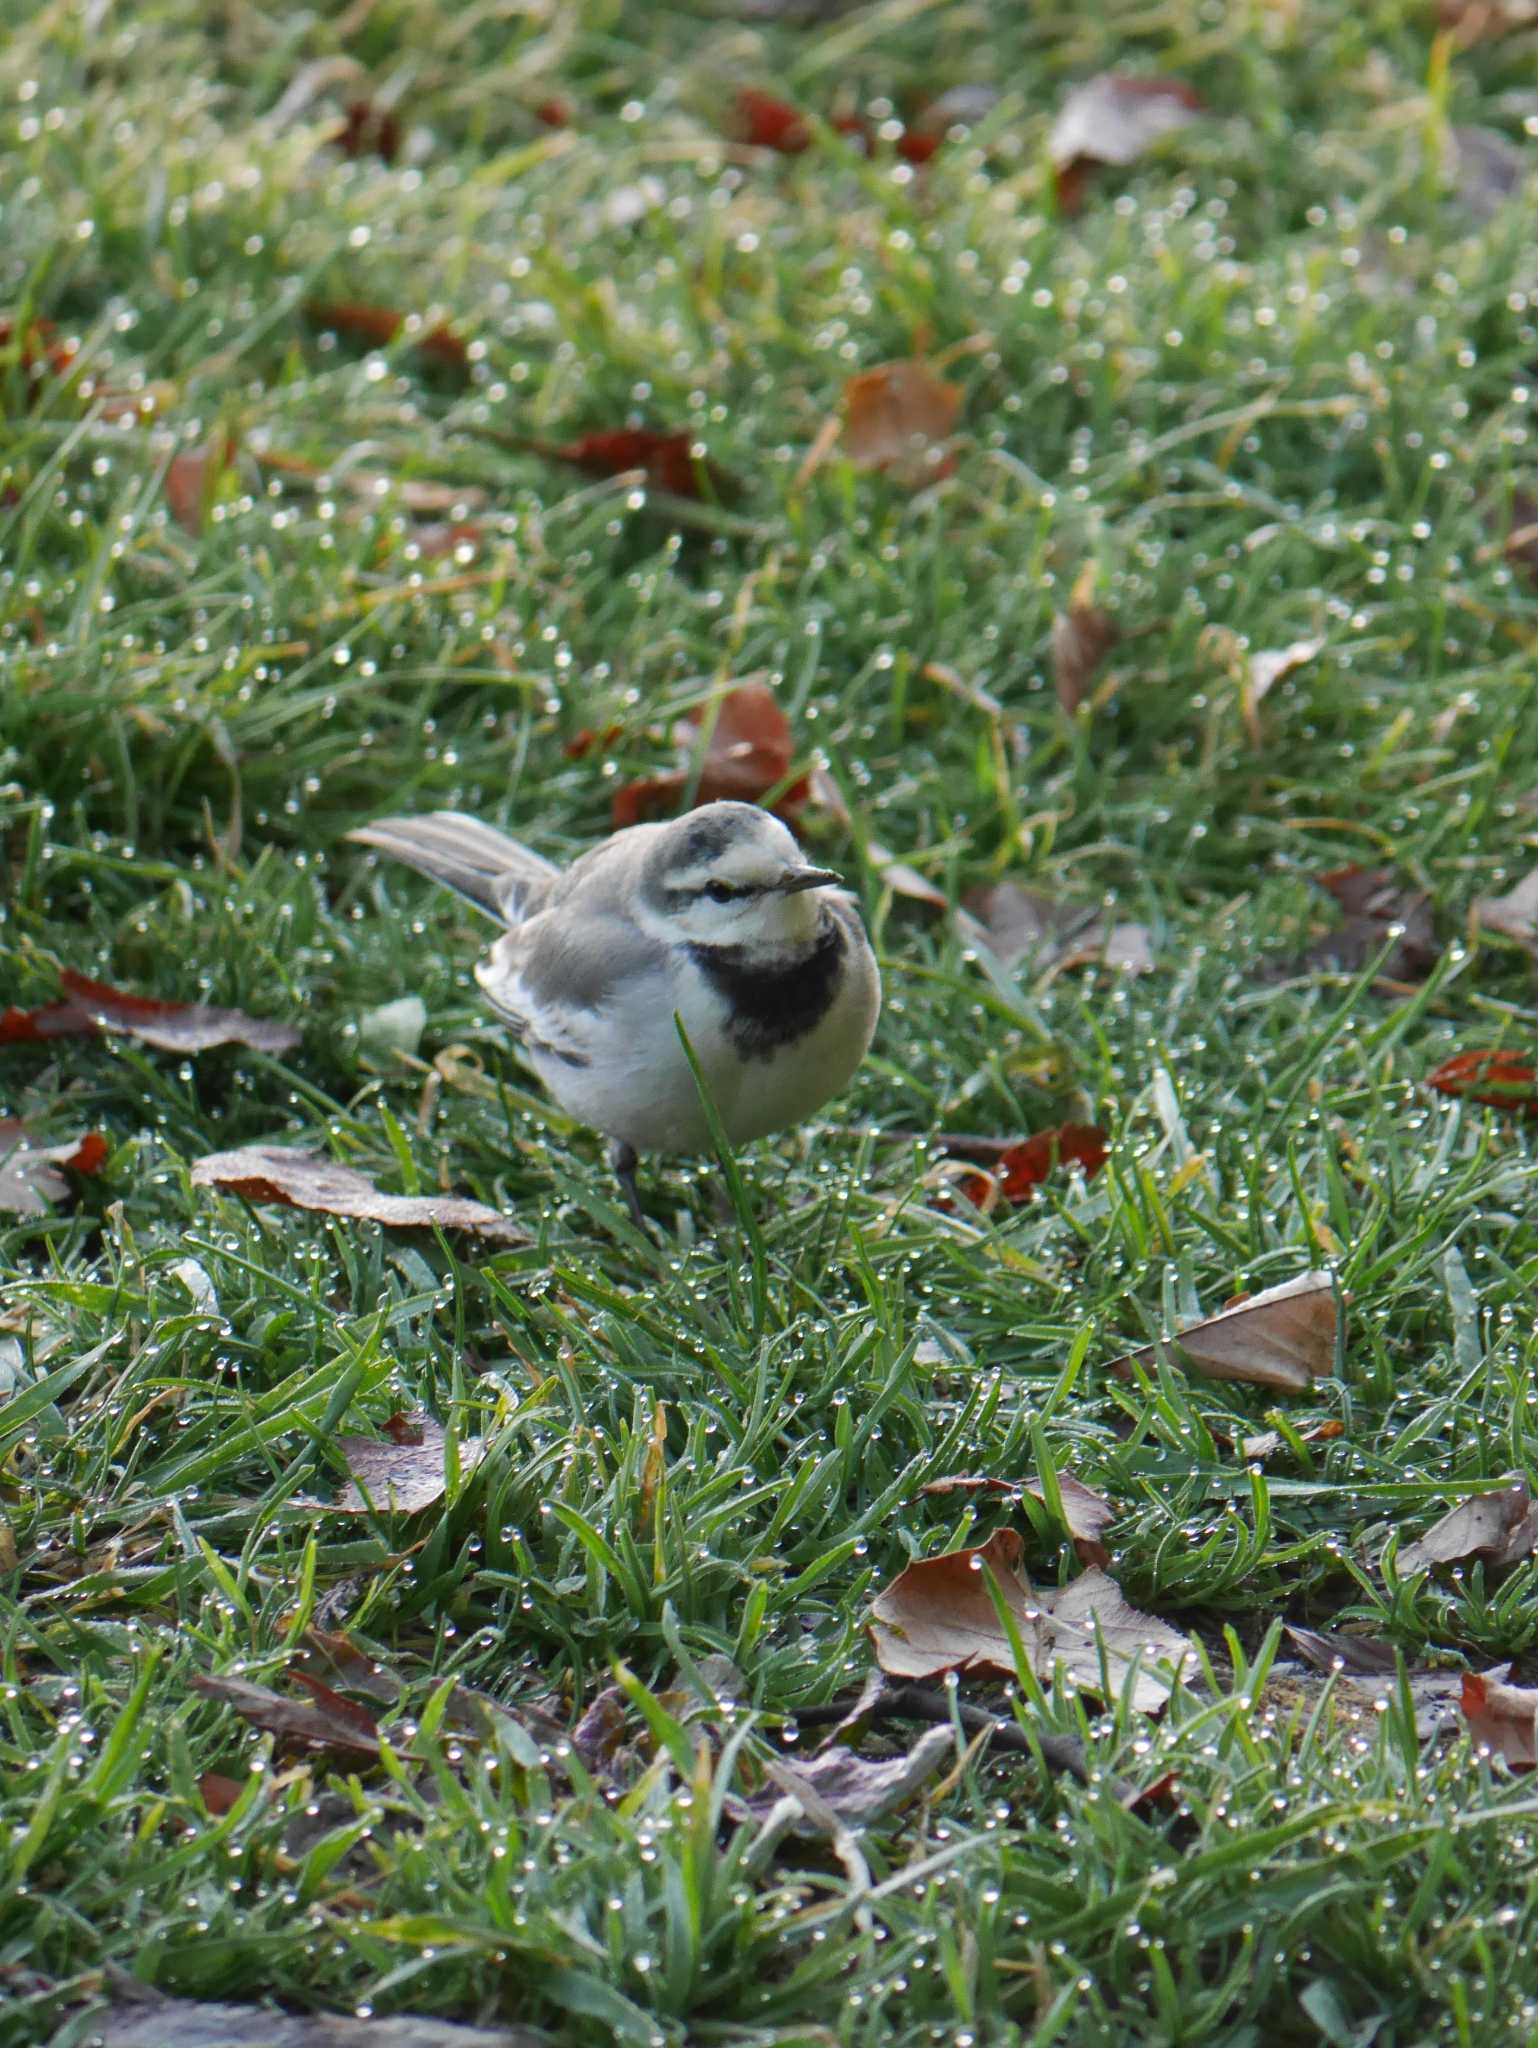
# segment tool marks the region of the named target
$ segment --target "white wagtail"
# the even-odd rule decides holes
[[[802,1120],[846,1085],[869,1048],[880,1006],[879,971],[858,911],[843,894],[825,894],[841,877],[805,863],[790,831],[768,812],[740,801],[707,804],[669,823],[637,825],[617,832],[562,871],[483,821],[452,811],[385,819],[349,834],[456,890],[507,927],[475,970],[482,989],[520,1042],[523,1056],[562,1109],[613,1140],[611,1156],[633,1216],[642,1221],[634,1178],[638,1152],[705,1150],[710,1132],[675,1020],[680,1020],[729,1140],[745,1141]]]

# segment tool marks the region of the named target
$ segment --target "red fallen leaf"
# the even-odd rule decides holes
[[[564,129],[572,125],[573,116],[570,104],[562,98],[553,96],[543,99],[532,108],[534,118],[543,125],[552,129]]]
[[[961,409],[962,393],[917,359],[905,359],[880,365],[847,379],[844,389],[843,441],[847,457],[856,468],[885,474],[912,488],[939,480],[953,471],[955,458],[945,448]]]
[[[256,1202],[267,1202],[396,1226],[465,1229],[498,1242],[520,1244],[529,1242],[527,1233],[509,1218],[475,1200],[440,1195],[396,1196],[379,1191],[365,1175],[302,1149],[279,1145],[253,1145],[204,1156],[193,1162],[190,1177],[193,1186],[212,1188]]]
[[[221,1817],[231,1811],[243,1793],[244,1787],[240,1782],[226,1775],[210,1772],[199,1777],[198,1788],[206,1810],[213,1818]]]
[[[188,532],[195,536],[202,534],[213,494],[219,481],[234,461],[238,446],[235,435],[226,430],[174,457],[169,466],[164,481],[165,495],[173,517]]]
[[[1001,1152],[993,1174],[967,1174],[960,1183],[968,1198],[981,1208],[996,1198],[1016,1205],[1026,1200],[1053,1172],[1073,1162],[1084,1167],[1086,1178],[1091,1178],[1102,1168],[1108,1153],[1107,1133],[1098,1127],[1070,1123],[1041,1131]]]
[[[352,159],[375,154],[387,164],[393,164],[399,151],[401,136],[400,121],[391,109],[378,106],[366,99],[359,99],[347,104],[344,125],[330,138],[332,145]]]
[[[1465,1673],[1459,1703],[1474,1742],[1489,1747],[1513,1767],[1529,1768],[1538,1762],[1538,1690],[1502,1683],[1493,1673],[1479,1674]]]
[[[68,999],[27,1013],[12,1006],[0,1014],[0,1044],[39,1041],[62,1036],[94,1036],[104,1032],[120,1032],[163,1050],[195,1052],[226,1043],[238,1043],[260,1051],[279,1054],[298,1043],[300,1034],[294,1027],[272,1020],[253,1019],[241,1011],[149,998],[119,990],[69,969],[60,976]]]
[[[720,500],[730,493],[731,481],[724,471],[695,451],[696,439],[692,431],[641,428],[597,431],[565,444],[528,443],[537,453],[572,464],[591,476],[608,479],[635,470],[643,472],[650,486],[677,497],[694,500]]]
[[[562,747],[563,757],[570,759],[581,759],[594,750],[609,750],[621,736],[623,728],[615,723],[600,730],[584,727]]]
[[[810,145],[811,131],[805,117],[792,105],[758,89],[746,88],[738,93],[735,108],[737,138],[750,146],[765,148],[785,154],[800,154]]]
[[[47,1215],[50,1203],[69,1195],[69,1186],[57,1169],[63,1168],[86,1175],[98,1174],[108,1155],[109,1147],[103,1134],[92,1133],[51,1146],[34,1145],[26,1126],[20,1119],[0,1118],[0,1212],[26,1216]]]
[[[394,308],[359,302],[308,302],[304,308],[306,318],[314,324],[370,348],[385,348],[396,342],[405,327],[407,316]],[[445,325],[440,324],[411,339],[417,353],[444,368],[466,375],[470,366],[466,343]]]
[[[1048,150],[1055,172],[1058,203],[1065,215],[1080,211],[1091,173],[1099,166],[1124,166],[1133,163],[1160,137],[1190,123],[1206,110],[1191,87],[1174,78],[1143,77],[1107,72],[1077,86],[1065,98],[1049,139]]]
[[[1477,1051],[1454,1055],[1428,1077],[1428,1085],[1442,1093],[1508,1109],[1525,1116],[1538,1117],[1538,1069],[1528,1062],[1501,1051]]]
[[[0,317],[0,354],[15,348],[17,366],[29,384],[28,403],[35,394],[36,387],[49,375],[62,377],[70,372],[79,352],[74,342],[58,341],[56,324],[45,319],[31,320],[18,328],[16,320]]]
[[[397,1411],[388,1418],[382,1426],[385,1433],[394,1443],[401,1445],[419,1445],[424,1442],[426,1423],[426,1418]]]
[[[675,729],[674,740],[686,765],[666,774],[632,783],[617,791],[613,800],[614,824],[620,828],[675,809],[688,788],[699,728],[714,714],[704,758],[699,769],[696,802],[700,804],[726,799],[755,803],[786,778],[793,758],[793,740],[789,723],[771,688],[761,681],[745,681],[694,712]],[[779,815],[792,816],[808,801],[811,779],[803,776],[784,792],[773,807]]]

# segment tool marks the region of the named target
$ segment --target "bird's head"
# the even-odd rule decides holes
[[[719,801],[691,811],[661,830],[648,853],[641,894],[647,921],[677,940],[765,954],[806,945],[817,932],[821,914],[814,893],[841,881],[837,873],[807,864],[790,830],[770,813],[746,802]]]

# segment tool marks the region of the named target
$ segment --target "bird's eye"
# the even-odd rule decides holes
[[[724,904],[733,900],[739,892],[734,886],[723,881],[713,881],[705,886],[702,892],[706,898],[715,903]]]

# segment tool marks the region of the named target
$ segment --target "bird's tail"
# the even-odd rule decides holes
[[[468,815],[445,811],[416,816],[381,819],[347,834],[350,839],[383,850],[458,893],[493,915],[512,923],[527,914],[531,901],[558,871],[551,864],[496,829]]]

